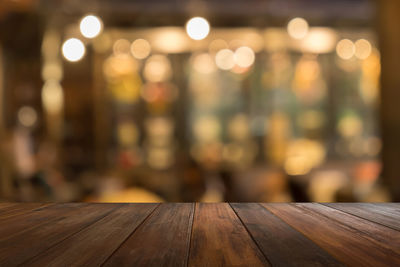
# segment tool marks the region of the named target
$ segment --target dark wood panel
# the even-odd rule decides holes
[[[196,207],[194,216],[192,236],[189,259],[189,266],[269,266],[269,264],[247,232],[245,228],[240,221],[231,208],[228,203],[221,203],[217,204],[196,204]]]
[[[266,208],[312,240],[340,261],[352,266],[400,266],[400,257],[391,250],[380,246],[365,237],[361,232],[324,216],[318,213],[300,207],[293,204],[262,204]]]
[[[392,250],[398,254],[400,253],[400,232],[382,225],[345,213],[339,210],[334,209],[330,207],[315,203],[309,203],[305,204],[295,204],[295,205],[318,213],[330,219],[339,224],[343,224],[360,232],[363,233],[365,238],[369,239],[374,242],[381,246],[385,247]]]
[[[254,203],[250,204],[230,204],[241,219],[256,242],[273,266],[335,266],[340,266],[342,265],[329,254],[299,232],[258,204]]]
[[[192,203],[170,203],[163,204],[134,232],[112,256],[104,266],[187,266],[187,261],[189,249],[194,207]]]
[[[395,210],[388,210],[389,206],[385,208],[381,208],[375,205],[370,205],[366,203],[327,203],[323,205],[325,205],[360,217],[369,220],[389,227],[400,231],[400,214]]]
[[[20,205],[16,203],[2,202],[0,204],[0,211],[1,211],[5,208]]]
[[[158,204],[122,204],[123,206],[114,210],[106,216],[91,225],[83,230],[71,236],[60,243],[37,256],[25,264],[32,266],[100,266],[121,244],[145,219],[156,208]]]
[[[4,240],[17,233],[21,233],[30,230],[30,229],[39,227],[55,220],[59,220],[61,215],[62,216],[68,215],[71,212],[76,212],[81,209],[90,205],[86,203],[67,203],[65,204],[60,204],[49,206],[37,208],[31,211],[20,215],[16,217],[5,217],[0,219],[0,240]]]
[[[9,205],[0,209],[0,220],[19,215],[21,215],[25,214],[30,211],[35,211],[33,210],[38,209],[49,206],[55,204],[45,203],[23,203],[25,204],[21,204]]]
[[[99,219],[103,217],[111,211],[119,206],[115,204],[93,204],[89,205],[83,204],[60,204],[46,208],[46,207],[41,210],[34,213],[28,213],[28,217],[19,216],[8,228],[2,221],[0,230],[2,233],[4,228],[12,230],[7,237],[0,240],[0,266],[11,266],[18,265],[33,257],[65,239],[69,236],[81,230]],[[25,230],[23,227],[32,224]]]
[[[210,204],[175,203],[161,204],[118,204],[72,203],[66,204],[0,203],[0,266],[30,265],[37,266],[96,266],[100,265],[115,266],[266,266],[338,266],[341,262],[348,266],[400,266],[400,231],[396,230],[399,221],[400,209],[399,204],[389,203],[363,203],[319,204],[315,203],[263,204],[247,203],[230,205],[226,203]]]

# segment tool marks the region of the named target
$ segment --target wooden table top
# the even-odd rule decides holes
[[[346,203],[325,204],[309,203],[270,204],[252,203],[232,204],[226,203],[207,204],[181,203],[147,204],[112,204],[90,203],[47,204],[29,203],[20,204],[3,202],[0,206],[0,266],[126,266],[338,266],[400,266],[400,204]]]

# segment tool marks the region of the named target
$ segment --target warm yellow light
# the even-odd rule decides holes
[[[214,141],[218,140],[219,137],[221,132],[221,127],[220,123],[216,117],[212,116],[203,116],[205,117],[198,118],[195,122],[193,129],[196,140],[205,143]]]
[[[169,59],[166,56],[162,55],[152,55],[146,62],[144,69],[144,76],[148,81],[155,82],[160,82],[165,81],[169,79],[171,75],[171,67]]]
[[[58,63],[60,62],[51,62],[47,63],[48,62],[44,63],[42,70],[42,79],[46,81],[47,80],[52,80],[50,79],[57,80],[62,80],[63,76],[63,70],[61,64]]]
[[[301,39],[305,37],[307,35],[309,26],[306,20],[298,17],[291,20],[288,24],[287,29],[288,33],[292,38],[297,39]]]
[[[113,47],[113,51],[114,55],[126,55],[130,53],[130,48],[131,44],[128,40],[124,39],[119,39],[114,43]]]
[[[360,39],[355,42],[355,56],[359,59],[364,59],[368,58],[371,53],[372,49],[370,42],[364,39]]]
[[[148,37],[151,43],[152,50],[162,53],[168,54],[175,53],[182,53],[186,51],[190,50],[191,40],[186,34],[184,29],[180,27],[162,27],[154,29],[151,33]]]
[[[303,52],[315,53],[316,54],[329,53],[334,50],[337,40],[337,36],[336,32],[332,28],[324,27],[314,27],[310,28],[306,37],[301,40],[300,45]]]
[[[346,60],[351,58],[354,56],[355,52],[355,46],[353,42],[351,40],[347,39],[341,39],[343,40],[339,41],[336,47],[336,51],[338,56],[341,58]]]
[[[290,157],[285,161],[284,168],[286,172],[290,175],[304,175],[308,173],[311,169],[311,167],[307,158],[299,155],[300,156],[294,156]]]
[[[306,174],[313,168],[321,164],[324,160],[326,152],[324,146],[320,143],[312,140],[306,139],[298,139],[290,142],[287,152],[287,157],[284,164],[285,171],[290,175],[302,175]]]
[[[134,57],[138,59],[143,59],[149,56],[149,55],[151,51],[151,47],[148,41],[147,41],[143,39],[136,39],[131,45],[131,52]]]
[[[242,46],[237,49],[234,54],[234,60],[235,62],[239,67],[246,68],[250,66],[254,63],[255,59],[255,55],[252,49],[248,47],[244,46]]]
[[[83,43],[78,39],[74,38],[70,38],[63,43],[62,50],[63,56],[69,61],[74,62],[79,61],[84,56],[85,52],[85,47]]]
[[[337,128],[339,132],[343,137],[347,137],[348,138],[357,136],[361,135],[361,134],[363,130],[363,122],[360,118],[355,115],[348,115],[340,120],[337,126]]]
[[[211,54],[206,53],[202,53],[195,56],[194,57],[192,61],[193,67],[197,72],[205,74],[209,74],[215,71],[216,70],[214,61],[210,55]]]
[[[107,78],[112,79],[114,79],[123,76],[131,76],[136,72],[138,67],[135,60],[131,57],[124,54],[123,55],[111,56],[105,60],[103,67],[104,74],[105,74]]]
[[[92,15],[88,15],[83,18],[80,23],[80,30],[83,36],[87,38],[93,38],[97,36],[101,33],[103,27],[101,19],[96,16]]]
[[[189,37],[195,40],[201,40],[205,38],[206,38],[209,33],[210,30],[210,26],[208,22],[205,18],[199,17],[194,17],[187,22],[186,26],[186,30]]]
[[[221,49],[216,55],[215,60],[216,64],[220,69],[225,70],[229,70],[233,68],[235,64],[233,51],[232,51],[228,49]]]
[[[52,114],[56,114],[62,111],[64,101],[64,97],[62,88],[59,82],[55,80],[49,80],[44,84],[41,95],[43,104],[43,105],[48,113]]]

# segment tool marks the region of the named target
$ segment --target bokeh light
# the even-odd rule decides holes
[[[85,54],[85,47],[83,43],[79,39],[75,38],[70,38],[63,43],[62,50],[63,55],[68,61],[75,62],[81,60]]]
[[[151,47],[149,43],[149,42],[144,39],[136,39],[131,45],[130,49],[133,56],[138,59],[143,59],[149,56],[149,55],[151,51]]]
[[[346,60],[351,58],[354,56],[355,52],[355,46],[353,42],[351,40],[347,39],[341,39],[343,40],[339,41],[336,47],[336,51],[338,56],[341,58]]]
[[[124,39],[119,39],[114,43],[113,48],[114,55],[128,55],[130,52],[130,48],[131,44],[128,40]]]
[[[255,56],[254,52],[251,48],[244,46],[242,46],[237,49],[234,54],[234,60],[236,64],[240,67],[245,68],[249,67],[253,64],[255,60]]]
[[[88,15],[83,18],[80,23],[80,30],[83,36],[87,38],[93,38],[97,36],[101,33],[103,26],[101,19],[99,17],[92,15]]]
[[[169,79],[171,75],[171,67],[169,59],[166,56],[162,55],[154,55],[147,59],[144,69],[144,77],[149,81],[154,82],[158,82],[165,81]]]
[[[355,42],[355,56],[359,59],[365,59],[369,57],[371,53],[372,49],[370,42],[364,39],[360,39]]]
[[[32,127],[36,122],[38,117],[36,112],[33,108],[28,106],[23,106],[25,107],[21,107],[18,111],[18,120],[23,126],[28,127]]]
[[[182,53],[191,49],[191,40],[186,34],[184,29],[180,27],[161,27],[152,31],[149,35],[149,41],[151,42],[151,46],[152,50],[156,51],[159,53],[171,54],[172,53]]]
[[[59,82],[55,80],[49,80],[44,84],[41,95],[43,104],[43,105],[48,113],[52,114],[56,114],[60,112],[62,110],[63,106],[64,97],[62,88]]]
[[[309,31],[306,37],[301,40],[301,47],[304,52],[308,52],[317,54],[328,53],[332,52],[335,48],[337,40],[337,36],[336,31],[331,28],[325,27],[312,27]]]
[[[210,26],[208,22],[205,18],[199,17],[194,17],[187,22],[186,26],[186,30],[189,37],[195,40],[201,40],[205,38],[206,38],[209,33],[210,30]]]
[[[288,33],[292,38],[297,39],[301,39],[307,36],[308,30],[309,27],[307,22],[305,19],[297,17],[297,18],[292,19],[288,24],[287,29]]]
[[[223,70],[229,70],[233,68],[235,64],[233,51],[232,51],[228,49],[222,49],[217,53],[215,58],[215,62],[218,67]]]

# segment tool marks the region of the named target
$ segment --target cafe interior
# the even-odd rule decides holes
[[[400,110],[396,104],[400,96],[400,33],[398,28],[400,5],[399,1],[345,0],[332,1],[326,0],[152,0],[2,0],[0,4],[0,201],[37,202],[359,202],[400,201]]]

